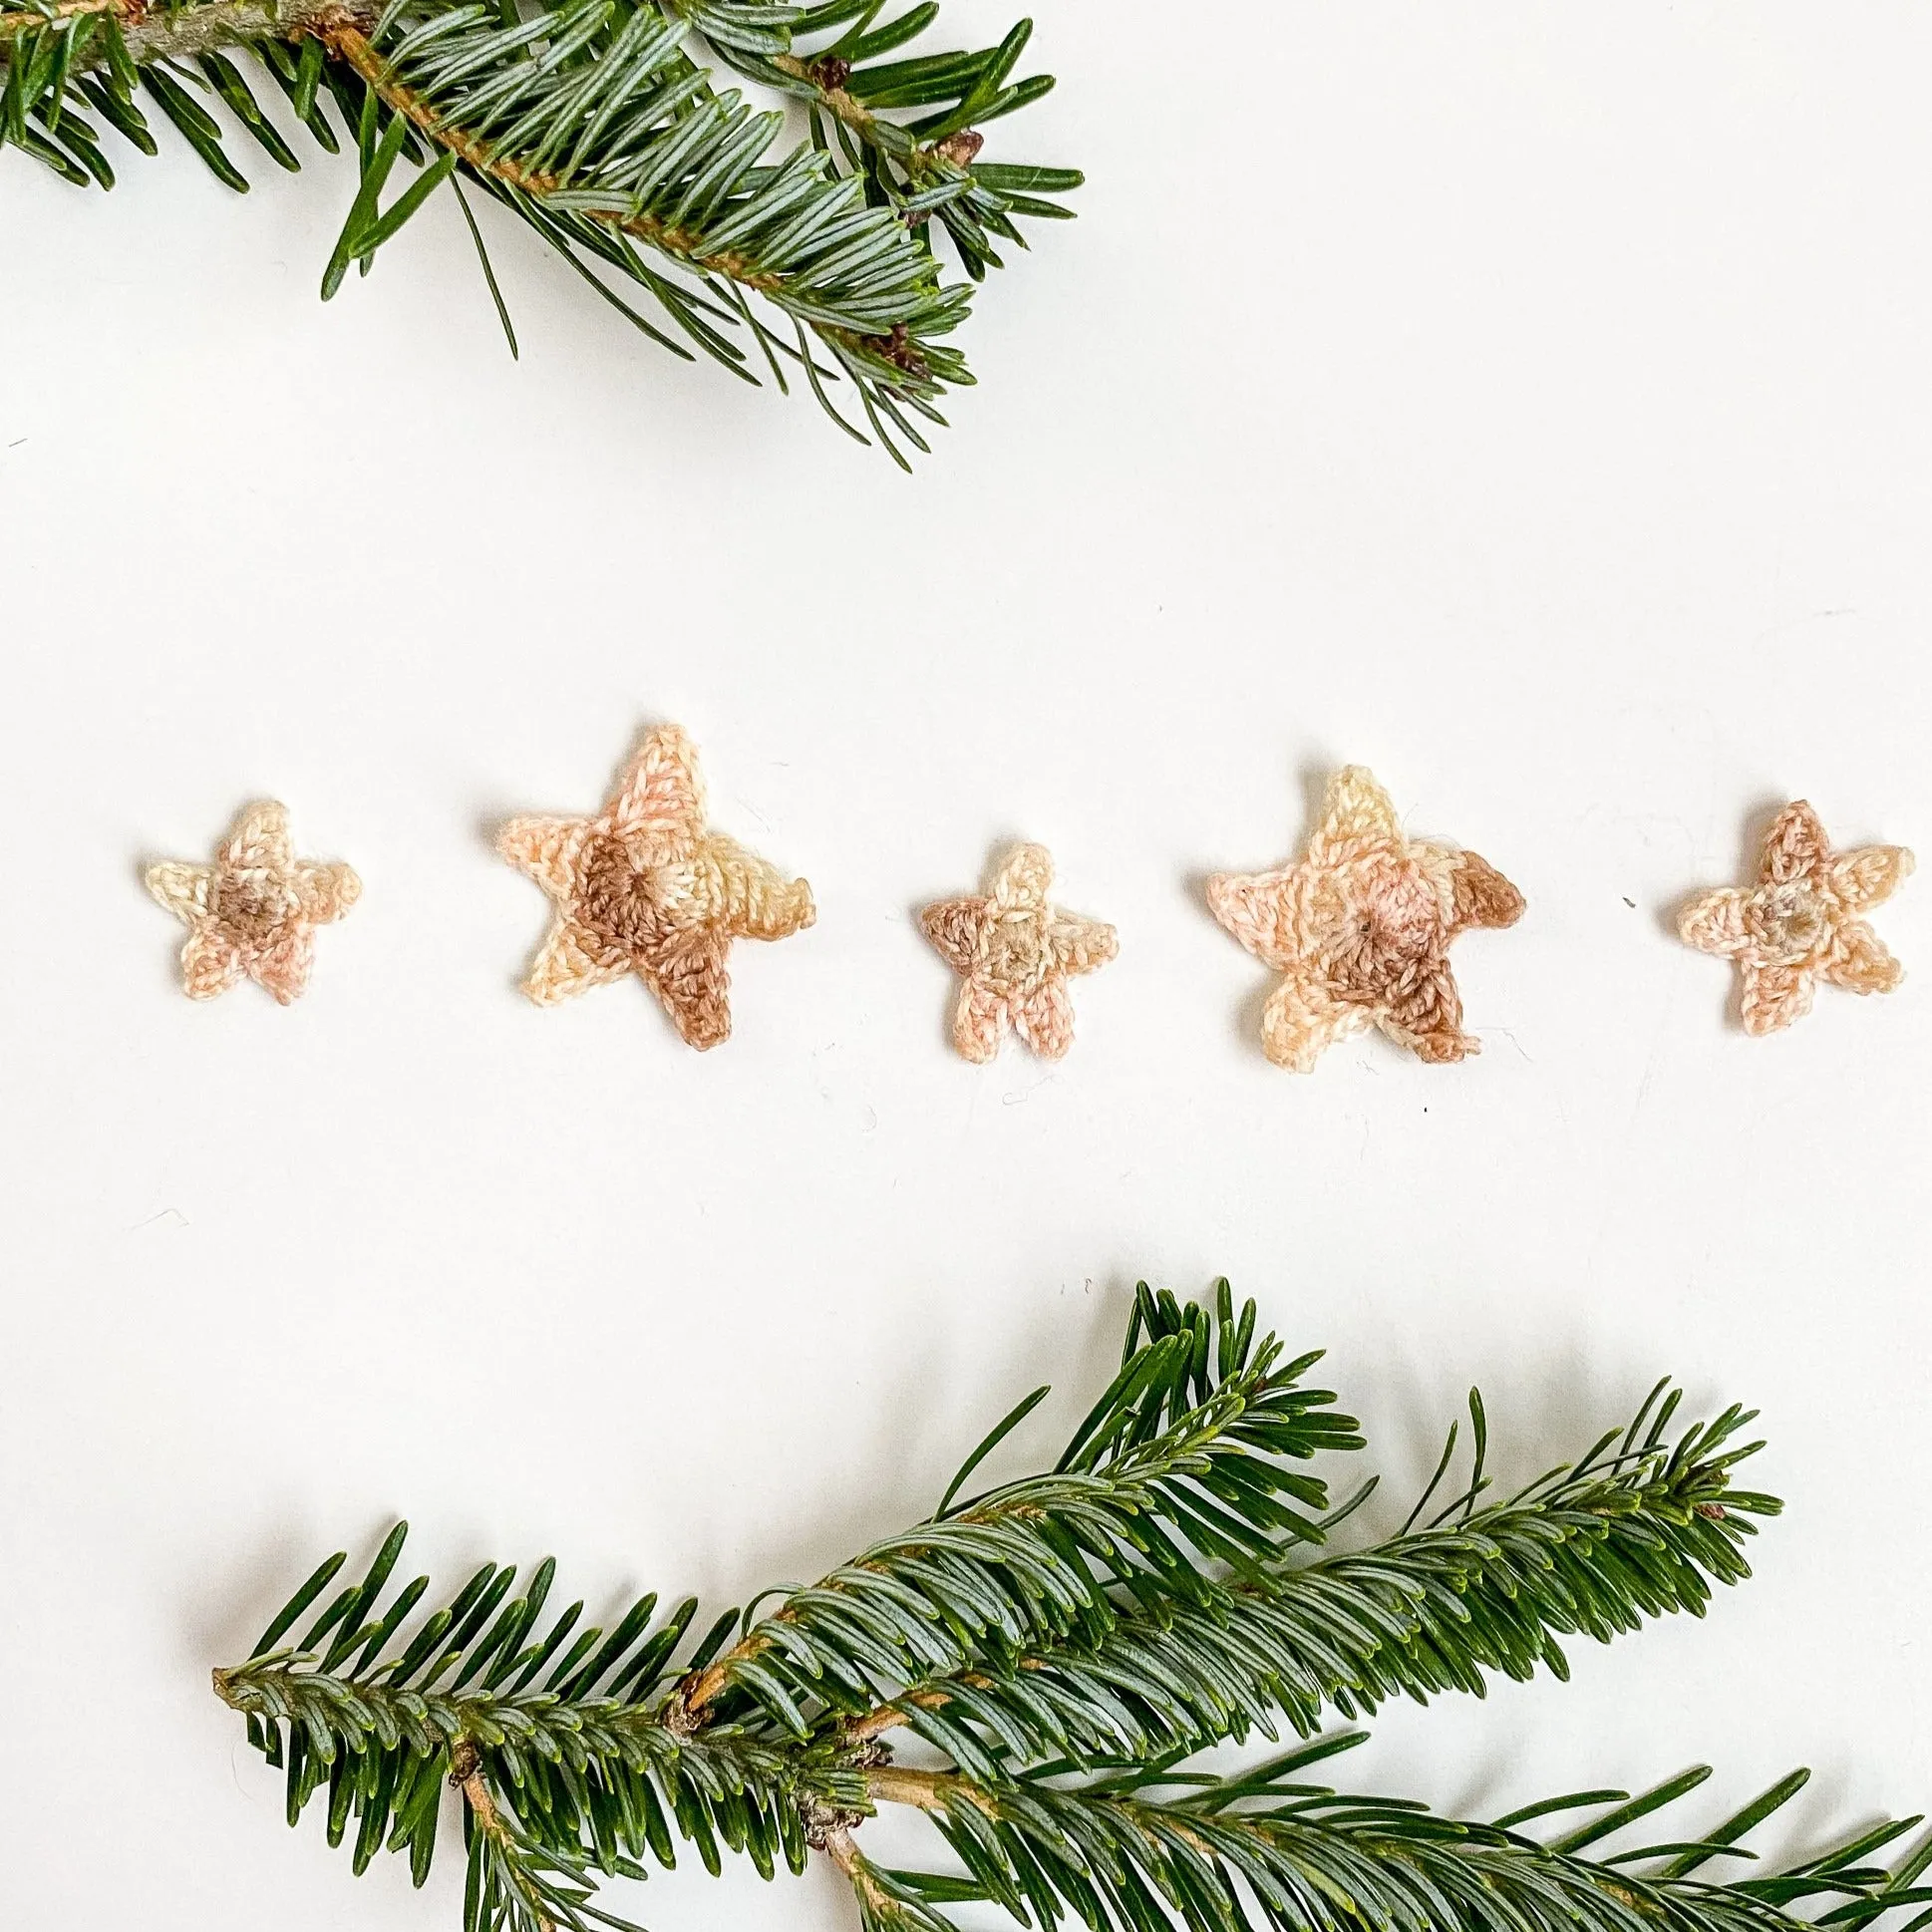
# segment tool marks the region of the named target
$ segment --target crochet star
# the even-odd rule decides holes
[[[1010,854],[995,875],[989,894],[943,900],[925,908],[919,919],[927,939],[963,979],[953,1021],[952,1040],[961,1057],[979,1064],[994,1059],[1010,1026],[1039,1055],[1052,1061],[1064,1057],[1073,1044],[1074,1018],[1068,978],[1096,970],[1116,956],[1119,941],[1113,926],[1069,914],[1047,901],[1053,874],[1052,857],[1044,846],[1026,843]]]
[[[1890,991],[1899,984],[1904,970],[1860,914],[1884,902],[1915,867],[1913,853],[1900,846],[1872,846],[1834,853],[1817,814],[1806,801],[1796,801],[1779,812],[1767,833],[1756,887],[1718,889],[1699,896],[1683,910],[1679,923],[1680,937],[1698,950],[1737,960],[1741,974],[1741,1014],[1746,1033],[1759,1036],[1784,1029],[1809,1010],[1818,978],[1861,995]]]
[[[708,827],[695,748],[682,729],[669,725],[648,733],[602,812],[587,818],[521,816],[507,822],[496,841],[503,858],[539,883],[555,902],[555,920],[522,988],[535,1003],[548,1006],[634,972],[654,992],[684,1041],[700,1051],[730,1036],[728,953],[734,938],[780,939],[811,925],[815,915],[810,889]]]
[[[149,867],[145,878],[152,895],[190,928],[180,954],[184,990],[190,999],[212,999],[246,975],[286,1006],[304,992],[312,969],[315,927],[341,919],[358,900],[362,884],[352,867],[295,858],[284,805],[266,801],[248,807],[216,852],[212,866],[167,860]]]
[[[1479,1051],[1479,1042],[1461,1030],[1461,1002],[1447,956],[1452,938],[1470,927],[1508,928],[1521,916],[1524,902],[1516,887],[1474,853],[1405,837],[1388,795],[1365,768],[1349,766],[1330,781],[1322,817],[1300,861],[1254,875],[1220,874],[1209,879],[1205,893],[1214,916],[1241,944],[1284,977],[1266,1003],[1261,1039],[1268,1059],[1295,1072],[1309,1072],[1328,1045],[1373,1025],[1429,1063],[1452,1062]]]

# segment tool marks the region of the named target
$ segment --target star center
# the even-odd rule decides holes
[[[1812,954],[1826,935],[1828,923],[1827,909],[1815,891],[1801,881],[1790,881],[1762,888],[1751,896],[1746,908],[1746,927],[1773,964],[1797,964]]]
[[[1037,976],[1048,954],[1045,943],[1046,915],[1038,911],[993,919],[983,941],[982,960],[986,980],[1005,992],[1020,989]]]
[[[259,868],[215,873],[210,907],[221,925],[242,943],[263,947],[273,942],[301,908],[299,897],[289,882]]]
[[[615,957],[639,963],[654,955],[671,930],[663,910],[663,898],[654,867],[638,862],[620,835],[600,832],[587,841],[581,859],[580,886],[573,909],[581,923]]]
[[[1441,923],[1440,905],[1431,883],[1413,863],[1386,860],[1367,869],[1348,892],[1336,892],[1330,911],[1329,940],[1324,950],[1326,970],[1340,987],[1363,996],[1379,996],[1403,977],[1414,962],[1430,957],[1437,949]]]

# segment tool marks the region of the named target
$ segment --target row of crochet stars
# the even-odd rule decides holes
[[[1264,1009],[1261,1046],[1275,1064],[1306,1073],[1329,1044],[1373,1025],[1427,1062],[1455,1062],[1479,1049],[1465,1029],[1448,949],[1461,931],[1514,925],[1525,901],[1502,873],[1471,852],[1405,836],[1389,796],[1364,768],[1348,767],[1330,782],[1322,815],[1300,859],[1263,873],[1215,875],[1206,890],[1215,919],[1281,977]],[[779,940],[813,923],[811,891],[709,826],[695,747],[679,727],[650,731],[602,810],[588,817],[515,817],[498,834],[501,856],[544,887],[555,914],[523,989],[545,1007],[634,973],[650,987],[689,1046],[707,1050],[730,1037],[728,954],[734,939]],[[1688,944],[1738,963],[1743,1025],[1753,1035],[1778,1031],[1806,1012],[1818,980],[1863,994],[1892,990],[1903,972],[1864,918],[1913,868],[1911,852],[1887,845],[1834,852],[1813,809],[1801,800],[1777,814],[1753,885],[1707,892],[1685,908],[1679,929]],[[1075,1037],[1070,982],[1117,956],[1115,928],[1052,904],[1050,854],[1030,843],[1008,854],[983,894],[947,899],[924,910],[921,927],[961,980],[951,1035],[959,1054],[976,1063],[993,1059],[1009,1031],[1049,1060],[1066,1055]],[[208,1000],[247,976],[286,1005],[310,978],[316,928],[345,916],[361,893],[351,867],[296,858],[284,806],[270,803],[249,807],[208,865],[163,861],[148,871],[151,892],[189,927],[180,962],[187,996]]]

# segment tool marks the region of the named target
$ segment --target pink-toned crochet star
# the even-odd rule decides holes
[[[1723,888],[1703,894],[1685,908],[1678,923],[1682,938],[1697,949],[1737,961],[1741,975],[1741,1016],[1746,1032],[1760,1036],[1784,1029],[1810,1009],[1817,979],[1859,994],[1885,993],[1899,985],[1904,970],[1861,915],[1885,901],[1914,868],[1914,854],[1900,846],[1872,846],[1834,853],[1817,813],[1806,801],[1796,801],[1779,811],[1766,837],[1757,885],[1749,888]]]
[[[815,914],[810,889],[708,827],[696,750],[682,729],[666,725],[647,734],[613,795],[599,814],[580,818],[524,816],[510,820],[499,834],[498,849],[509,862],[542,885],[555,903],[555,920],[523,986],[528,997],[549,1006],[634,973],[651,988],[685,1042],[703,1051],[730,1036],[728,953],[734,938],[780,939],[811,925]]]
[[[1365,768],[1349,766],[1330,782],[1322,817],[1300,861],[1254,875],[1220,874],[1208,880],[1207,897],[1215,918],[1251,952],[1284,976],[1263,1011],[1262,1042],[1268,1059],[1294,1072],[1309,1072],[1328,1045],[1373,1025],[1429,1063],[1452,1062],[1479,1051],[1479,1041],[1462,1031],[1460,998],[1447,957],[1450,941],[1470,927],[1508,928],[1522,915],[1524,899],[1509,881],[1474,853],[1405,837],[1390,798]]]
[[[169,860],[150,866],[145,879],[154,898],[188,924],[189,932],[180,954],[184,989],[190,999],[213,999],[245,975],[286,1006],[305,991],[313,964],[315,928],[341,919],[356,902],[362,888],[357,874],[346,864],[327,864],[295,858],[285,805],[266,801],[248,807],[217,851],[212,866]]]
[[[925,936],[963,979],[951,1031],[956,1050],[969,1061],[985,1064],[996,1056],[1009,1027],[1043,1059],[1064,1058],[1074,1042],[1074,1018],[1069,978],[1096,970],[1118,954],[1118,937],[1112,925],[1072,915],[1048,902],[1054,867],[1046,847],[1026,843],[1011,853],[1000,867],[987,894],[947,899],[925,908],[920,920]]]

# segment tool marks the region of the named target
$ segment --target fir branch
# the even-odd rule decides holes
[[[770,1877],[777,1858],[803,1870],[808,1817],[856,1815],[866,1796],[854,1770],[869,1754],[846,1746],[792,1753],[721,1726],[694,1738],[666,1725],[659,1695],[698,1607],[689,1599],[654,1627],[655,1596],[638,1599],[610,1633],[579,1629],[580,1601],[539,1629],[555,1566],[539,1564],[523,1593],[506,1602],[514,1573],[486,1565],[404,1643],[399,1635],[429,1588],[419,1577],[385,1605],[383,1595],[407,1533],[399,1524],[361,1582],[338,1592],[293,1648],[280,1645],[342,1567],[331,1557],[278,1616],[247,1663],[214,1673],[215,1694],[247,1719],[248,1741],[284,1772],[289,1823],[326,1791],[329,1842],[340,1845],[353,1821],[357,1872],[385,1848],[408,1852],[419,1885],[432,1867],[444,1784],[462,1791],[470,1862],[466,1932],[622,1925],[589,1902],[598,1874],[642,1877],[644,1856],[673,1865],[677,1838],[693,1844],[709,1870],[720,1869],[720,1847],[747,1854]],[[696,1648],[700,1660],[734,1623],[728,1614]]]
[[[1160,1600],[1208,1602],[1215,1593],[1206,1568],[1220,1562],[1257,1579],[1285,1541],[1318,1540],[1326,1484],[1285,1464],[1361,1444],[1352,1418],[1334,1414],[1332,1393],[1300,1387],[1319,1354],[1287,1362],[1272,1335],[1255,1342],[1252,1303],[1236,1318],[1225,1282],[1213,1317],[1141,1289],[1120,1374],[1086,1419],[1052,1474],[1005,1485],[943,1512],[908,1535],[877,1544],[809,1588],[792,1594],[739,1645],[688,1686],[684,1700],[693,1723],[734,1690],[804,1737],[819,1710],[860,1715],[902,1686],[961,1671],[982,1658],[1011,1659],[1032,1644],[1097,1646],[1139,1592]]]
[[[1776,1514],[1775,1498],[1731,1488],[1731,1469],[1760,1446],[1734,1444],[1753,1416],[1737,1409],[1665,1442],[1678,1397],[1658,1390],[1626,1431],[1504,1501],[1477,1511],[1471,1495],[1453,1509],[1454,1521],[1403,1534],[1375,1547],[1234,1579],[1186,1600],[1120,1598],[1120,1614],[1096,1641],[1021,1649],[953,1676],[930,1674],[846,1727],[848,1737],[871,1738],[905,1725],[979,1774],[1062,1758],[1078,1763],[1156,1759],[1246,1737],[1251,1729],[1273,1738],[1277,1710],[1298,1735],[1313,1735],[1329,1712],[1359,1718],[1397,1694],[1422,1702],[1449,1690],[1483,1696],[1489,1672],[1523,1682],[1540,1667],[1568,1676],[1561,1636],[1588,1636],[1602,1643],[1671,1611],[1702,1615],[1713,1586],[1749,1576],[1741,1545],[1755,1530],[1751,1517]]]
[[[941,424],[940,399],[973,379],[949,336],[968,316],[968,288],[946,284],[926,226],[937,216],[972,280],[997,262],[989,236],[1019,237],[1016,216],[1063,216],[1055,196],[1080,184],[1075,170],[976,164],[983,137],[967,121],[995,119],[1047,91],[1050,79],[1009,80],[1031,24],[981,54],[926,56],[857,74],[846,56],[910,43],[933,24],[932,0],[883,25],[874,0],[800,8],[772,0],[50,0],[0,11],[0,137],[73,182],[114,181],[85,110],[147,154],[156,149],[139,96],[145,94],[225,184],[247,186],[196,87],[211,91],[280,166],[299,161],[257,103],[241,61],[275,84],[315,141],[333,154],[341,144],[318,100],[326,92],[356,140],[361,181],[323,285],[332,296],[353,264],[363,270],[440,187],[469,178],[529,226],[642,330],[683,356],[700,351],[756,382],[732,330],[745,326],[783,389],[780,355],[798,362],[819,403],[863,443],[871,439],[840,415],[827,385],[846,382],[872,435],[898,461],[926,444],[918,419]],[[788,152],[774,152],[782,115],[757,112],[691,50],[807,107],[813,138]],[[618,298],[584,258],[640,288],[670,319],[667,333]],[[385,206],[384,191],[399,161],[423,171]],[[747,306],[748,295],[778,311],[796,349]],[[807,39],[849,23],[828,51],[795,52]],[[938,115],[904,124],[890,110],[937,104]],[[485,276],[499,316],[504,308],[485,255]],[[646,265],[639,248],[663,257],[670,274]]]
[[[189,59],[231,48],[248,48],[265,41],[298,41],[306,37],[324,38],[335,30],[374,21],[375,9],[364,0],[211,0],[211,4],[174,6],[137,10],[124,20],[122,32],[130,58],[140,67]]]
[[[952,1907],[990,1903],[1043,1932],[1070,1915],[1098,1932],[1781,1932],[1800,1926],[1932,1925],[1932,1844],[1895,1856],[1917,1819],[1891,1821],[1791,1865],[1758,1871],[1744,1840],[1803,1787],[1796,1772],[1705,1832],[1602,1848],[1700,1786],[1703,1767],[1640,1794],[1598,1790],[1547,1798],[1489,1823],[1443,1817],[1412,1801],[1345,1795],[1306,1774],[1362,1734],[1318,1734],[1324,1716],[1564,1667],[1561,1638],[1614,1636],[1676,1609],[1701,1614],[1716,1585],[1745,1577],[1744,1539],[1776,1502],[1733,1485],[1749,1412],[1672,1432],[1679,1399],[1662,1384],[1628,1427],[1505,1500],[1487,1503],[1487,1421],[1472,1395],[1473,1458],[1456,1494],[1425,1523],[1456,1439],[1402,1532],[1365,1551],[1331,1552],[1326,1541],[1355,1505],[1331,1508],[1310,1456],[1360,1447],[1354,1424],[1282,1349],[1220,1285],[1210,1310],[1139,1291],[1121,1369],[1050,1472],[960,1495],[1039,1405],[1043,1390],[1019,1403],[968,1456],[931,1518],[780,1601],[761,1621],[640,1597],[608,1632],[581,1627],[581,1602],[551,1615],[548,1560],[515,1592],[515,1573],[486,1564],[427,1615],[428,1578],[391,1587],[405,1532],[399,1525],[358,1582],[339,1585],[345,1557],[325,1561],[215,1687],[285,1781],[290,1823],[324,1794],[328,1834],[362,1869],[384,1848],[407,1853],[419,1884],[431,1869],[446,1792],[460,1793],[467,1865],[465,1932],[587,1932],[626,1924],[598,1901],[603,1879],[639,1879],[689,1846],[714,1873],[731,1850],[769,1877],[821,1851],[845,1877],[870,1932],[955,1932]],[[929,1819],[959,1862],[953,1873],[879,1867],[856,1842],[867,1819],[889,1804]],[[1265,1764],[1231,1773],[1189,1769],[1200,1749],[1274,1731],[1277,1716],[1305,1740]],[[902,1727],[936,1763],[894,1762]]]
[[[1685,1850],[1678,1844],[1643,1848],[1610,1862],[1591,1860],[1506,1827],[1446,1818],[1413,1804],[1351,1795],[1283,1779],[1189,1782],[1177,1796],[1155,1803],[1141,1791],[982,1786],[955,1774],[891,1768],[866,1773],[875,1802],[911,1805],[931,1817],[970,1875],[964,1884],[931,1875],[863,1869],[862,1913],[873,1926],[948,1927],[931,1902],[985,1898],[1024,1923],[1050,1925],[1066,1911],[1091,1927],[1134,1932],[1181,1923],[1192,1932],[1782,1932],[1795,1923],[1782,1906],[1807,1895],[1832,1900],[1831,1924],[1863,1925],[1923,1903],[1921,1855],[1895,1869],[1816,1859],[1765,1879],[1713,1885],[1674,1871],[1641,1877],[1628,1866]],[[1646,1813],[1704,1781],[1703,1768],[1619,1807],[1620,1814]],[[1919,1825],[1916,1818],[1890,1822],[1873,1840],[1889,1843]],[[1691,1849],[1750,1857],[1735,1844],[1710,1839]]]

